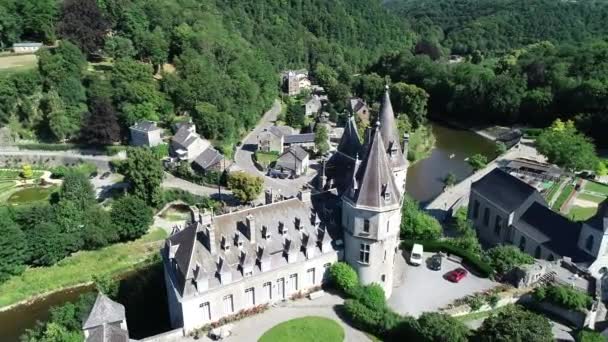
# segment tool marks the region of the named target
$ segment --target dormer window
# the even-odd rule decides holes
[[[222,234],[221,241],[221,248],[224,250],[230,249],[229,248],[228,242],[225,236],[223,235]]]
[[[236,234],[235,235],[235,244],[238,248],[242,248],[243,246],[243,240],[238,233]]]
[[[271,234],[270,230],[267,226],[263,226],[262,229],[262,235],[264,239],[269,240],[271,238]]]
[[[363,228],[363,232],[368,233],[369,233],[370,229],[370,222],[367,218],[366,220],[365,218]]]
[[[300,230],[302,227],[301,221],[299,217],[296,217],[295,220],[295,228],[298,230]]]
[[[281,235],[286,235],[288,231],[287,227],[285,226],[283,222],[279,222],[279,231]]]

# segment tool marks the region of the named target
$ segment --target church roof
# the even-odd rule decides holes
[[[355,158],[357,154],[361,151],[362,146],[360,141],[354,116],[350,116],[345,126],[344,131],[337,149],[339,152],[352,158]]]
[[[390,159],[390,164],[393,169],[402,169],[407,167],[407,162],[402,152],[400,144],[401,140],[399,134],[396,123],[395,116],[390,98],[389,91],[387,86],[381,105],[379,117],[381,125],[381,133],[384,143],[386,149],[384,150],[390,155],[391,150],[396,151]]]
[[[89,329],[106,324],[121,322],[126,319],[125,310],[124,306],[118,303],[113,301],[102,293],[98,293],[96,300],[87,319],[83,325],[83,329]]]
[[[347,197],[358,206],[377,208],[389,207],[400,204],[400,193],[393,176],[383,140],[382,136],[380,132],[380,127],[376,127],[371,134],[369,148],[367,154],[359,167],[357,168],[355,176],[349,188],[346,192]]]

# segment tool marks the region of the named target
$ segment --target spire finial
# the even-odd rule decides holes
[[[381,125],[381,124],[380,120],[377,120],[375,125],[377,129],[379,129]]]
[[[389,86],[387,82],[385,85],[385,90],[388,91],[389,90]]]

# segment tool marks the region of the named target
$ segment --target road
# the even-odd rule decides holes
[[[263,177],[264,181],[264,187],[267,189],[272,188],[275,194],[281,194],[285,196],[292,196],[296,195],[298,191],[314,177],[316,173],[311,170],[308,175],[295,179],[280,179],[270,178],[256,168],[253,162],[252,157],[257,147],[257,136],[265,129],[273,125],[281,111],[282,107],[280,101],[276,100],[271,108],[266,112],[253,130],[243,138],[240,145],[237,149],[235,155],[235,163],[242,171]]]
[[[504,154],[488,164],[486,167],[476,172],[455,185],[449,188],[428,204],[425,208],[425,210],[442,222],[445,219],[448,211],[456,205],[460,201],[468,202],[468,197],[472,183],[478,180],[496,168],[504,165],[509,161],[518,158],[526,158],[541,161],[545,161],[545,157],[538,153],[536,149],[532,146],[524,144],[519,144],[518,147],[514,147]]]

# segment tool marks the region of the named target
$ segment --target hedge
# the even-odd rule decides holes
[[[25,144],[18,144],[17,147],[23,150],[30,150],[53,151],[85,150],[98,150],[103,153],[109,156],[115,155],[122,151],[126,151],[127,146],[119,145],[112,145],[99,147],[97,146],[89,146],[70,143],[63,144],[41,143],[29,143]]]
[[[480,257],[468,251],[453,245],[447,241],[422,241],[404,240],[401,245],[401,248],[410,251],[415,243],[423,245],[425,251],[433,252],[437,252],[441,251],[456,255],[463,258],[463,261],[472,268],[481,276],[486,278],[492,275],[494,271],[492,267]]]

